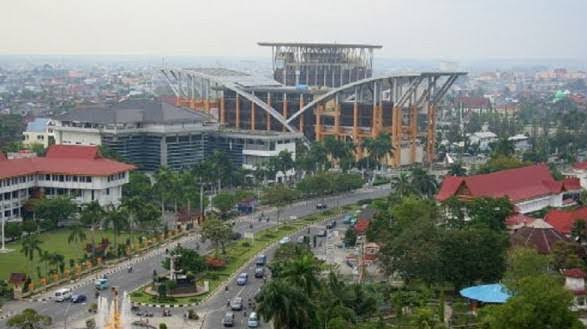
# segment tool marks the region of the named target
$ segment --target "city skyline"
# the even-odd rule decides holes
[[[0,55],[23,54],[57,54],[61,55],[92,54],[175,56],[267,56],[267,50],[257,46],[257,41],[352,42],[382,44],[384,49],[375,52],[378,58],[398,58],[464,60],[483,59],[559,58],[583,60],[587,54],[587,45],[580,43],[582,30],[587,26],[580,14],[587,9],[587,3],[578,0],[548,1],[475,1],[453,0],[431,1],[373,1],[367,6],[358,1],[317,1],[302,0],[297,2],[256,0],[252,2],[222,1],[215,2],[174,0],[170,1],[89,1],[79,2],[70,0],[38,2],[27,0],[0,4],[4,16],[0,23],[0,36],[4,42]],[[297,20],[284,24],[280,17]]]

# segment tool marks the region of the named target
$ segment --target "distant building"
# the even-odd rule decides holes
[[[480,150],[485,151],[490,149],[490,145],[498,140],[498,136],[494,133],[488,130],[488,124],[484,124],[481,131],[470,134],[469,139],[471,144],[478,144]]]
[[[27,200],[34,196],[69,196],[79,204],[97,201],[103,206],[119,205],[122,194],[122,186],[128,182],[128,173],[136,167],[108,159],[102,158],[97,147],[91,146],[51,145],[45,157],[39,157],[16,159],[9,159],[0,156],[0,219],[11,221],[21,221],[23,212],[23,207]]]
[[[584,162],[579,162],[574,164],[572,170],[570,174],[570,176],[574,176],[580,180],[580,184],[583,189],[587,189],[587,161],[582,161]]]
[[[29,146],[35,144],[42,144],[46,149],[49,145],[54,143],[54,135],[51,118],[35,118],[33,121],[28,123],[26,129],[23,133],[23,145]]]
[[[570,269],[562,270],[562,274],[565,278],[565,288],[571,292],[574,296],[573,304],[571,307],[572,310],[577,311],[583,311],[587,310],[587,304],[586,300],[587,292],[585,288],[585,279],[586,275],[584,271],[578,268],[574,268]]]
[[[437,201],[442,202],[452,197],[457,197],[465,200],[477,197],[489,197],[493,198],[506,197],[514,204],[518,213],[525,214],[541,210],[547,207],[562,207],[572,204],[569,200],[573,201],[580,191],[577,182],[569,180],[561,181],[555,181],[547,165],[540,164],[519,168],[504,170],[488,174],[461,177],[453,176],[446,176],[436,197]]]
[[[221,128],[214,118],[208,113],[175,106],[163,101],[145,100],[129,100],[109,105],[102,105],[78,109],[56,118],[54,127],[56,144],[69,145],[103,145],[114,151],[124,159],[137,165],[142,171],[157,171],[162,165],[176,170],[192,167],[217,150],[224,152],[236,166],[254,169],[260,164],[284,150],[290,152],[295,160],[296,143],[304,136],[300,133],[280,132],[259,130],[257,131]],[[276,179],[283,179],[281,173]],[[284,175],[294,175],[288,172]]]
[[[508,138],[509,141],[511,141],[516,151],[520,151],[523,152],[528,150],[531,146],[528,141],[529,139],[526,135],[522,134],[518,134]]]
[[[492,105],[490,99],[483,97],[474,97],[462,96],[457,99],[457,104],[458,108],[462,109],[464,113],[470,113],[468,112],[479,113],[487,112],[492,109]]]

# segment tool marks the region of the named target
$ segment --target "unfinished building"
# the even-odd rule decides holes
[[[306,44],[261,43],[273,47],[275,80],[226,69],[179,69],[165,68],[161,70],[174,94],[177,105],[187,106],[197,110],[203,110],[215,116],[220,124],[220,129],[246,130],[250,136],[264,131],[298,133],[307,145],[312,141],[320,141],[328,136],[351,141],[356,145],[356,157],[361,158],[364,152],[361,146],[366,138],[372,138],[384,133],[388,134],[394,147],[393,156],[384,160],[392,167],[417,163],[429,163],[434,160],[436,139],[436,112],[442,98],[459,76],[467,74],[463,72],[425,72],[414,74],[391,75],[372,77],[372,57],[358,66],[340,66],[347,70],[342,76],[339,71],[308,65],[308,57],[295,58],[286,65],[276,65],[276,51],[282,54],[301,48],[316,50]],[[330,45],[337,50],[361,46],[370,54],[379,46],[355,45]],[[330,49],[324,44],[320,44],[321,49]],[[331,74],[335,74],[338,78],[333,81]]]

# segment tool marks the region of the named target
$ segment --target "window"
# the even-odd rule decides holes
[[[10,200],[11,198],[11,194],[10,192],[6,192],[5,194],[4,192],[4,200]]]
[[[51,175],[47,174],[45,176],[45,180],[50,181],[51,179]]]
[[[73,176],[73,182],[78,182],[78,177],[77,176]]]
[[[88,176],[89,177],[85,177],[87,178],[87,182],[90,183],[92,182],[92,177]]]
[[[94,201],[95,199],[95,191],[93,190],[91,190],[91,201]]]
[[[4,217],[6,218],[11,217],[11,212],[10,210],[6,210],[5,212],[4,210]]]
[[[110,195],[110,190],[108,187],[106,190],[106,195]]]

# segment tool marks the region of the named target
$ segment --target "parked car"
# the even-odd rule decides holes
[[[336,223],[337,224],[335,220],[332,221],[326,224],[326,228],[328,229],[332,229],[336,227]]]
[[[222,320],[222,325],[225,327],[232,327],[234,326],[234,322],[235,316],[233,312],[226,312]]]
[[[94,284],[96,289],[101,290],[107,289],[109,286],[109,282],[107,278],[101,278],[96,280],[95,280]]]
[[[316,209],[326,209],[327,207],[328,206],[324,203],[319,203],[316,205]]]
[[[235,311],[239,311],[243,309],[243,306],[242,297],[235,297],[231,300],[230,304],[231,310]]]
[[[302,234],[302,236],[299,236],[297,239],[297,243],[301,244],[305,243],[305,238]]]
[[[259,325],[259,321],[258,316],[256,312],[251,312],[247,321],[247,326],[250,328],[257,328]]]
[[[326,237],[327,235],[327,231],[325,230],[320,230],[317,235],[319,237]]]
[[[73,296],[72,294],[71,301],[73,303],[83,303],[87,301],[87,297],[85,295],[81,294],[74,294]]]
[[[54,298],[56,302],[63,302],[67,300],[71,299],[72,295],[72,289],[70,288],[64,288],[57,290],[54,294]]]
[[[237,283],[237,285],[241,285],[242,286],[247,284],[248,278],[248,274],[243,272],[239,274],[236,281]]]
[[[267,259],[266,255],[261,255],[257,257],[255,264],[258,266],[264,266],[266,263]]]
[[[290,242],[291,240],[290,238],[286,236],[287,237],[283,237],[280,241],[279,239],[279,244],[283,244],[282,245]]]
[[[263,278],[265,274],[264,272],[265,272],[264,268],[262,267],[256,267],[255,272],[255,278]]]

